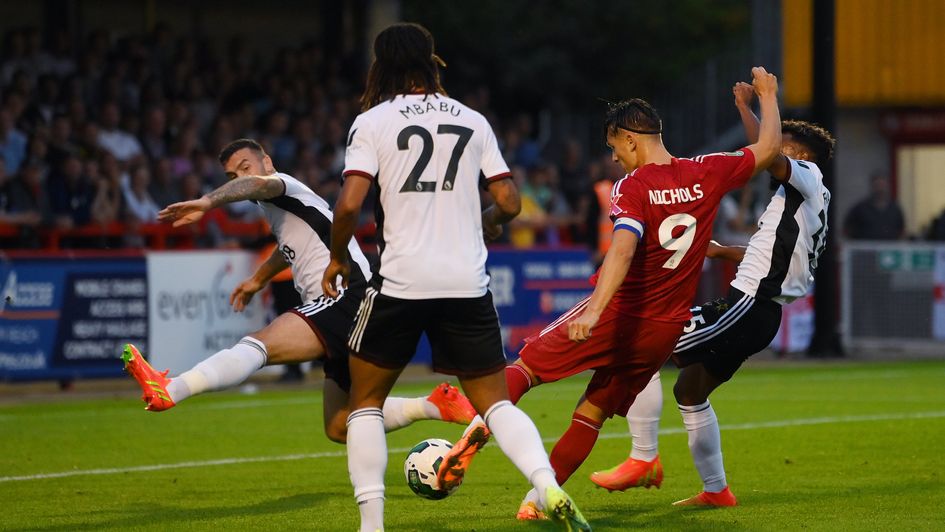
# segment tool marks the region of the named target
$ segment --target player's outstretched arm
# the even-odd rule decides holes
[[[347,288],[348,279],[350,272],[347,247],[354,234],[361,207],[371,187],[372,181],[368,178],[355,174],[348,176],[344,183],[335,207],[331,231],[330,254],[330,260],[323,275],[322,284],[323,292],[330,297],[335,297],[339,294],[336,277],[341,276],[341,286]]]
[[[733,91],[736,108],[738,112],[749,143],[753,143],[758,142],[760,126],[760,121],[751,108],[755,93],[751,84],[739,81],[733,87]]]
[[[713,240],[710,240],[706,254],[706,258],[727,260],[738,263],[743,259],[747,248],[743,246],[724,246]]]
[[[278,247],[276,247],[268,259],[258,267],[252,276],[245,280],[236,287],[230,297],[230,303],[235,312],[242,312],[252,299],[255,294],[268,284],[273,277],[289,266]]]
[[[174,227],[197,222],[202,218],[205,212],[225,204],[243,200],[264,200],[276,197],[285,192],[285,183],[277,177],[261,176],[243,176],[230,181],[198,199],[171,204],[158,213],[158,220],[162,222],[173,222]]]
[[[736,107],[738,111],[749,142],[756,143],[759,138],[760,122],[758,118],[751,110],[751,103],[755,94],[753,86],[747,83],[739,82],[733,88]],[[790,168],[787,158],[779,152],[772,163],[767,169],[776,180],[783,182],[787,181],[790,176],[789,172]]]
[[[581,342],[588,339],[601,314],[617,290],[623,282],[631,264],[639,239],[636,233],[628,230],[615,230],[611,244],[605,256],[595,288],[585,309],[580,315],[568,323],[568,329],[569,339],[576,342]]]
[[[497,239],[502,234],[502,225],[509,222],[517,216],[521,209],[521,199],[517,187],[511,179],[503,179],[489,183],[487,189],[496,202],[482,212],[482,222],[484,237],[487,242]]]
[[[753,78],[752,85],[760,103],[761,117],[758,138],[754,143],[747,147],[753,152],[755,159],[755,165],[754,174],[769,167],[780,153],[781,143],[781,124],[777,98],[778,85],[776,76],[767,72],[763,67],[753,67],[752,72]]]

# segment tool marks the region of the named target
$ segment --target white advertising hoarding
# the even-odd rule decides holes
[[[147,255],[150,352],[148,358],[156,370],[170,369],[170,375],[178,374],[218,351],[233,346],[244,336],[263,327],[266,317],[259,294],[242,313],[234,312],[229,304],[229,297],[236,286],[254,272],[257,258],[250,252],[239,250],[217,251],[151,252]]]

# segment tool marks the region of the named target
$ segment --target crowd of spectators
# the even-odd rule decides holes
[[[226,142],[242,137],[256,138],[265,146],[278,170],[294,175],[332,203],[340,189],[347,129],[358,112],[362,80],[345,74],[340,59],[328,56],[316,41],[279,50],[271,60],[261,60],[243,40],[233,39],[220,51],[195,37],[178,35],[161,24],[150,33],[117,37],[97,29],[77,40],[64,32],[50,37],[33,28],[11,30],[4,35],[0,68],[0,226],[4,247],[36,248],[44,246],[43,232],[120,224],[129,228],[119,240],[73,239],[70,246],[144,246],[147,241],[134,236],[136,227],[155,223],[156,212],[169,203],[197,197],[226,180],[215,156]],[[570,139],[553,149],[536,141],[530,116],[497,117],[489,111],[489,90],[481,88],[458,95],[469,105],[489,115],[523,195],[523,213],[506,234],[506,243],[517,246],[550,245],[571,242],[597,246],[598,217],[603,215],[592,183],[617,177],[622,172],[607,156],[587,157],[579,143]],[[224,215],[241,221],[260,216],[252,204],[235,204]],[[221,245],[220,237],[203,240],[201,245]]]

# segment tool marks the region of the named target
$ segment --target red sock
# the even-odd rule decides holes
[[[598,438],[601,425],[589,418],[575,413],[570,426],[554,447],[550,456],[550,462],[556,474],[556,481],[562,486],[572,474],[584,461],[590,453]]]
[[[514,364],[506,366],[505,371],[506,378],[510,400],[515,405],[519,400],[531,387],[531,380],[527,372],[520,366]]]

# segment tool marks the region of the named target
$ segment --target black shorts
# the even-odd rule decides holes
[[[333,299],[323,295],[311,302],[295,307],[289,311],[304,318],[325,348],[324,369],[326,378],[333,380],[345,391],[349,391],[351,384],[348,362],[347,336],[364,295],[364,290],[349,288],[343,292],[339,298]]]
[[[679,368],[700,362],[711,375],[722,382],[728,381],[746,359],[769,346],[780,326],[782,309],[780,304],[764,299],[756,299],[732,287],[728,296],[692,309],[693,316],[676,345],[672,358]]]
[[[468,377],[488,375],[501,370],[506,364],[497,314],[490,292],[479,298],[453,298],[409,300],[386,296],[369,286],[350,335],[349,346],[353,355],[384,368],[401,369],[412,359],[422,333],[426,333],[431,346],[433,370],[440,373]]]

